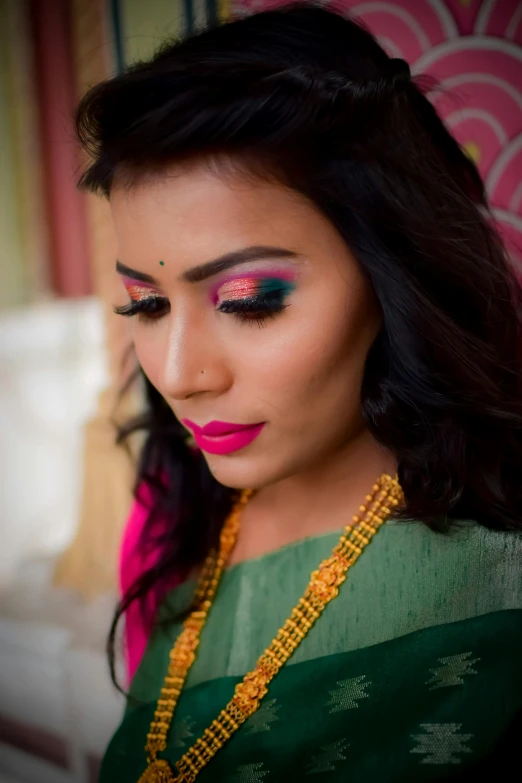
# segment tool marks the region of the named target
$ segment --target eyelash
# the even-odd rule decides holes
[[[139,319],[146,322],[150,322],[159,319],[169,311],[169,304],[167,299],[162,297],[150,297],[150,298],[139,300],[132,300],[127,304],[123,306],[118,306],[114,307],[114,312],[119,315],[130,317],[138,315]]]
[[[282,302],[286,292],[282,290],[243,299],[231,300],[226,300],[217,308],[220,312],[233,315],[235,319],[242,323],[248,322],[252,326],[256,323],[260,328],[264,326],[267,318],[273,318],[288,306]]]
[[[216,309],[220,312],[233,315],[241,323],[249,322],[253,326],[256,322],[259,327],[264,326],[267,317],[273,318],[288,306],[283,303],[283,298],[286,292],[281,289],[281,292],[273,291],[268,294],[236,300],[226,300]],[[118,306],[113,309],[116,314],[131,317],[137,315],[140,320],[146,323],[150,323],[169,313],[170,307],[167,299],[162,297],[151,297],[138,301],[134,300],[123,306]]]

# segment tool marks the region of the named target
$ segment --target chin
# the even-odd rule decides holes
[[[205,458],[210,471],[214,478],[221,484],[232,489],[253,489],[257,490],[276,482],[282,478],[283,471],[277,469],[272,460],[232,453],[228,455],[220,456],[205,454]]]

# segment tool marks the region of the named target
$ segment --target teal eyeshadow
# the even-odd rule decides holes
[[[275,277],[276,278],[265,278],[259,281],[259,287],[258,294],[264,294],[277,293],[282,295],[284,297],[288,296],[296,287],[294,282]]]

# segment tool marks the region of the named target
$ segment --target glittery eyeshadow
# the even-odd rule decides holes
[[[282,293],[286,296],[295,288],[294,275],[285,271],[269,274],[265,271],[251,273],[248,277],[237,275],[222,282],[215,287],[211,293],[212,304],[218,305],[224,302],[250,298],[271,293]]]
[[[127,278],[123,278],[123,282],[130,297],[133,301],[139,301],[152,298],[161,298],[161,295],[151,286],[141,283],[135,282],[134,280]]]
[[[219,287],[218,296],[220,302],[240,299],[255,296],[258,292],[260,281],[251,279],[241,279],[237,280],[232,280]]]

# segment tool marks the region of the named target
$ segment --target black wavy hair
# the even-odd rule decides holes
[[[389,57],[366,28],[357,22],[310,3],[297,3],[228,22],[165,45],[154,57],[91,89],[79,104],[76,132],[93,160],[81,177],[81,186],[109,196],[115,175],[126,187],[170,164],[196,156],[203,160],[225,160],[238,169],[274,178],[306,196],[333,224],[349,246],[372,285],[382,309],[383,327],[368,353],[360,402],[367,426],[377,441],[395,454],[406,504],[396,518],[420,520],[437,532],[449,532],[457,520],[467,519],[496,530],[521,530],[522,488],[520,480],[522,415],[521,392],[521,292],[496,229],[480,175],[443,124],[427,96],[436,84],[425,77],[411,78],[407,63]],[[214,480],[202,455],[188,446],[185,432],[160,394],[146,381],[147,411],[122,434],[141,426],[149,432],[140,459],[136,487],[147,483],[154,492],[143,545],[152,540],[162,553],[157,566],[141,577],[119,604],[108,647],[113,651],[116,622],[128,605],[164,583],[170,574],[201,562],[215,542],[236,493]],[[165,517],[174,520],[166,536],[156,537],[156,522]]]

